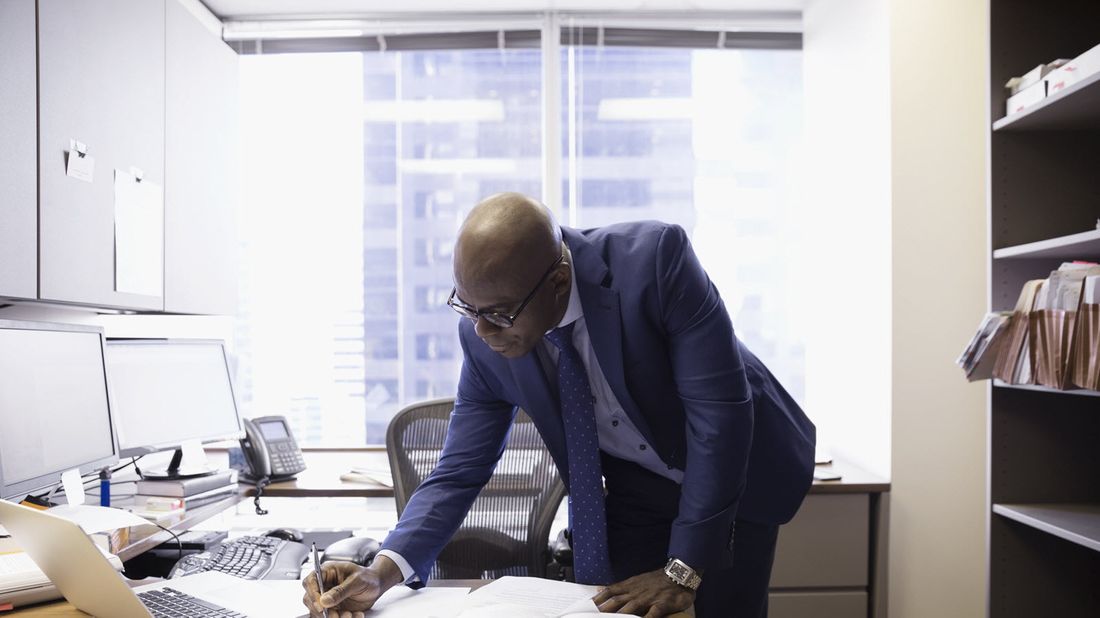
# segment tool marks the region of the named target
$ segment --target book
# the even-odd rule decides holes
[[[136,485],[136,493],[142,495],[181,497],[188,497],[215,489],[236,484],[237,478],[237,470],[228,470],[210,475],[183,479],[165,480],[157,480],[143,479],[138,481]]]
[[[135,510],[154,512],[158,511],[163,512],[173,511],[179,509],[193,508],[223,499],[237,493],[238,489],[238,483],[232,483],[203,492],[183,497],[139,494],[134,496],[133,506]]]

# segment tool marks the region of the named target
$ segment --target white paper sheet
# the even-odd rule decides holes
[[[71,177],[80,180],[91,183],[94,179],[95,158],[87,154],[87,146],[81,142],[71,139],[66,161],[66,174]]]
[[[367,614],[372,617],[393,618],[454,618],[461,609],[463,601],[469,593],[469,588],[425,588],[418,590],[413,590],[405,586],[399,586],[389,589]]]
[[[386,592],[366,615],[372,618],[455,618],[462,605],[462,601],[468,594],[469,588],[446,588],[442,587],[413,590],[403,586],[397,586]],[[296,612],[298,607],[302,609],[302,616],[309,616],[302,602],[303,590],[300,580],[261,580],[255,583],[264,588],[265,603],[271,608],[271,612],[265,612],[263,616],[288,616],[288,608],[293,608],[290,613]]]
[[[161,297],[163,293],[164,208],[162,187],[146,179],[139,182],[133,174],[116,169],[114,180],[115,214],[115,291]]]
[[[110,531],[133,526],[152,525],[150,522],[130,512],[121,509],[91,505],[62,505],[50,508],[47,512],[78,524],[87,534]]]
[[[464,618],[478,616],[502,616],[553,618],[570,614],[600,613],[591,599],[599,592],[600,587],[536,578],[513,577],[509,576],[500,578],[470,594],[467,598],[460,616]]]
[[[73,469],[63,472],[61,475],[62,486],[65,492],[67,502],[71,505],[80,505],[84,504],[85,500],[83,481],[78,469]]]
[[[181,449],[183,454],[182,461],[182,466],[189,469],[194,468],[201,468],[206,466],[208,462],[205,451],[200,440],[187,440],[182,442]]]

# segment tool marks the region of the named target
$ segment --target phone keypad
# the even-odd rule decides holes
[[[271,443],[272,451],[272,463],[273,473],[278,474],[291,474],[304,469],[304,461],[300,452],[296,444],[290,440]]]

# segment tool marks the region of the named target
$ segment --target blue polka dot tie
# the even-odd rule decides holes
[[[585,584],[611,584],[612,580],[607,537],[607,527],[597,430],[592,391],[583,363],[571,340],[575,322],[551,331],[545,337],[559,349],[558,367],[561,410],[565,433],[569,473],[569,513],[572,530],[575,581]]]

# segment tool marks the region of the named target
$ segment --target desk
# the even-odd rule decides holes
[[[886,615],[886,558],[890,483],[853,466],[838,462],[820,468],[836,470],[843,475],[840,481],[815,481],[801,510],[794,520],[781,528],[772,578],[770,615],[774,618],[878,618]],[[310,451],[304,453],[308,468],[296,481],[274,484],[265,489],[265,497],[341,497],[384,498],[393,496],[393,489],[379,484],[341,481],[338,476],[355,464],[377,469],[389,467],[385,451]],[[251,496],[255,488],[244,486],[240,495],[196,509],[171,527],[177,531],[188,529]],[[116,553],[126,560],[170,539],[168,534],[159,531],[142,539],[136,539]],[[0,615],[71,616],[80,615],[63,603],[57,603]],[[476,587],[488,582],[475,580],[476,584],[455,582],[451,585]],[[219,454],[216,450],[211,456],[217,463]]]
[[[87,618],[87,614],[78,610],[68,603],[57,601],[49,604],[3,613],[2,616],[39,617],[82,617]],[[475,590],[490,582],[486,580],[431,580],[427,586],[432,587],[467,587]],[[680,612],[669,616],[668,618],[692,618],[692,613]]]
[[[770,587],[769,614],[772,618],[884,618],[886,614],[887,590],[887,545],[890,483],[852,465],[837,462],[817,468],[839,472],[843,477],[836,481],[815,481],[799,512],[792,521],[780,528]]]
[[[351,482],[341,480],[340,475],[350,471],[353,465],[366,465],[374,469],[389,469],[388,460],[385,452],[376,450],[366,451],[340,450],[307,450],[303,454],[307,467],[295,480],[272,484],[265,488],[264,495],[275,497],[387,497],[392,498],[395,494],[393,488],[379,483]],[[254,488],[248,488],[247,496],[254,495]]]

